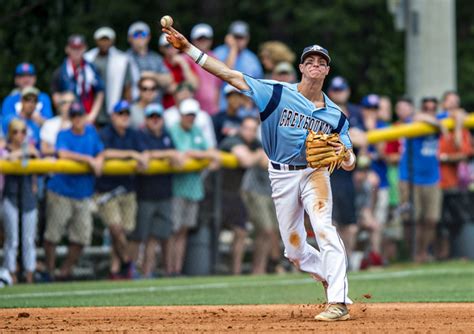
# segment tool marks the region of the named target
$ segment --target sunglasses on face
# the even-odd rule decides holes
[[[149,37],[148,36],[149,34],[147,32],[143,31],[137,31],[135,32],[134,32],[132,36],[133,36],[134,39],[143,38]]]
[[[117,115],[122,116],[128,116],[126,117],[130,116],[130,112],[126,110],[122,110],[124,111],[120,111],[116,113]]]
[[[151,119],[155,120],[163,118],[161,117],[163,116],[156,114],[152,114],[148,116],[146,116],[147,119]]]
[[[15,129],[12,131],[13,135],[15,135],[21,133],[21,134],[26,135],[27,131],[26,129]]]
[[[142,91],[156,91],[157,89],[157,87],[155,86],[148,87],[144,86],[141,86],[140,89]]]
[[[72,104],[75,100],[63,100],[58,103],[61,105]]]

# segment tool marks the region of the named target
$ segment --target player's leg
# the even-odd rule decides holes
[[[336,303],[351,304],[352,302],[348,297],[348,285],[346,273],[347,267],[347,263],[346,254],[343,243],[338,234],[336,228],[332,223],[332,197],[329,179],[329,172],[325,169],[310,171],[305,171],[305,177],[302,182],[302,192],[301,196],[304,207],[310,219],[320,251],[320,255],[323,277],[329,284],[327,292],[328,298],[328,303]]]
[[[280,232],[285,248],[285,256],[299,269],[317,276],[322,280],[324,276],[321,267],[321,261],[319,252],[313,247],[306,242],[307,235],[304,224],[304,211],[300,197],[300,181],[303,175],[304,171],[289,171],[273,170],[271,167],[269,171],[272,189],[272,197],[274,201]]]

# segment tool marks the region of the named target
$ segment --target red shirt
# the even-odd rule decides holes
[[[166,60],[164,62],[166,66],[170,71],[173,77],[175,83],[178,84],[184,81],[185,81],[185,79],[183,71],[180,65],[171,65],[168,60],[164,59]],[[171,94],[166,93],[163,97],[163,105],[164,109],[166,109],[175,105],[175,102],[172,94]],[[196,74],[196,66],[199,66],[194,63],[192,59],[188,57],[185,57],[186,61],[190,66],[192,71]]]

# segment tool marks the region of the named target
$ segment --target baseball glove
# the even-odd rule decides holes
[[[311,130],[305,141],[306,149],[306,157],[309,167],[315,168],[328,167],[329,172],[332,173],[335,168],[339,168],[348,153],[348,151],[342,142],[340,141],[339,134],[336,133],[332,134],[325,134],[321,132],[317,133]],[[340,146],[340,150],[336,149]]]

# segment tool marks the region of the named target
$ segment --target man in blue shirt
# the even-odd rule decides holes
[[[327,168],[314,169],[307,167],[305,141],[309,130],[326,133],[339,133],[342,143],[349,151],[341,165],[346,170],[352,170],[355,165],[355,159],[348,133],[348,121],[338,106],[333,103],[322,91],[324,80],[329,72],[330,57],[327,50],[318,45],[313,45],[304,49],[300,58],[299,69],[303,77],[299,83],[293,84],[267,80],[259,80],[230,68],[218,60],[208,56],[186,40],[184,36],[171,27],[161,29],[166,33],[170,44],[188,54],[197,64],[240,90],[253,100],[260,112],[263,148],[270,160],[269,171],[272,188],[272,196],[274,200],[281,234],[285,247],[285,254],[298,268],[311,274],[316,279],[322,281],[327,290],[328,307],[314,318],[321,321],[346,320],[350,318],[346,304],[353,303],[348,297],[348,286],[346,274],[347,267],[344,247],[332,222],[332,199],[329,178],[329,172]],[[303,219],[305,210],[309,217],[320,249],[316,250],[306,240],[307,235]],[[336,145],[333,152],[339,152],[342,148]]]
[[[95,179],[94,175],[86,174],[73,175],[57,174],[52,177],[47,185],[48,190],[47,197],[47,217],[44,246],[46,257],[46,264],[50,277],[53,278],[56,258],[55,252],[56,246],[61,240],[67,228],[69,244],[69,251],[57,277],[59,279],[66,278],[71,275],[73,265],[76,263],[84,247],[90,244],[92,236],[91,198],[93,194]],[[70,129],[60,131],[56,143],[56,149],[59,158],[85,163],[90,167],[96,176],[101,175],[103,162],[103,145],[94,127],[86,124],[86,118],[85,111],[80,103],[75,102],[71,107],[69,114],[72,125]]]

